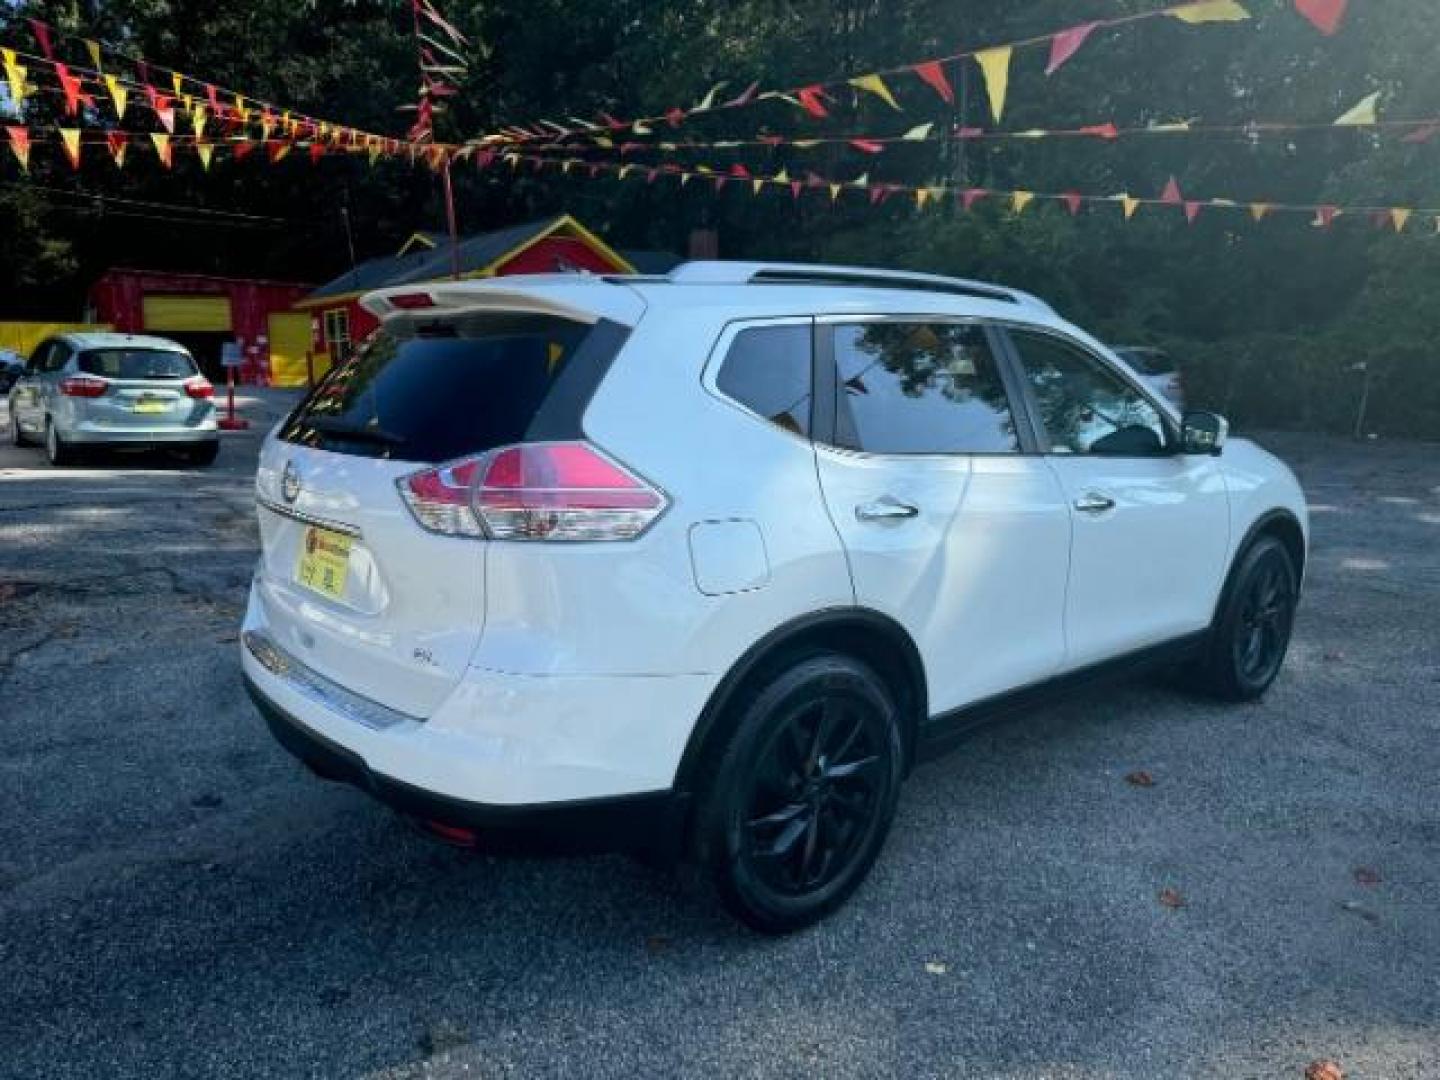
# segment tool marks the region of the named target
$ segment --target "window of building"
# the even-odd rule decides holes
[[[344,308],[326,310],[324,317],[324,326],[327,349],[334,360],[350,356],[351,346],[349,311]]]

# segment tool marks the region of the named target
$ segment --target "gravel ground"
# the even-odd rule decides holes
[[[563,860],[477,857],[433,845],[357,792],[315,781],[273,743],[240,688],[236,633],[256,544],[249,483],[259,433],[228,437],[218,466],[205,472],[140,460],[55,472],[33,450],[0,449],[0,1074],[19,1076],[959,1075],[1043,1077],[1301,1076],[1311,1060],[1335,1059],[1350,1077],[1440,1077],[1440,449],[1282,437],[1266,440],[1297,467],[1316,505],[1311,580],[1287,670],[1265,703],[1237,709],[1199,703],[1156,684],[1119,687],[988,729],[912,778],[884,858],[849,907],[817,929],[781,941],[761,939],[732,926],[693,882],[610,857]],[[252,417],[279,403],[247,401]]]

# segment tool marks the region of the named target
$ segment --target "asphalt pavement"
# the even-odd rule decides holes
[[[1263,703],[1236,709],[1196,700],[1155,681],[1111,688],[985,730],[911,779],[890,842],[870,880],[841,912],[818,928],[779,941],[753,936],[726,919],[698,883],[614,856],[560,859],[479,856],[434,845],[359,793],[314,779],[274,744],[240,688],[237,630],[257,542],[250,487],[258,438],[286,402],[272,395],[241,402],[257,429],[227,437],[213,469],[131,458],[54,471],[35,450],[0,449],[0,1076],[677,1076],[1296,1077],[1317,1059],[1335,1060],[1350,1078],[1440,1077],[1440,448],[1277,436],[1266,440],[1297,467],[1314,506],[1315,550],[1293,651],[1278,685]]]

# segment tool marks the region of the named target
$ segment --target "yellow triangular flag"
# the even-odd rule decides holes
[[[369,164],[373,166],[381,154],[381,148],[378,143],[374,143],[369,148],[368,154]]]
[[[849,84],[857,88],[874,94],[883,100],[892,108],[898,111],[903,111],[886,84],[878,74],[869,74],[849,79]]]
[[[210,168],[214,150],[213,144],[197,141],[195,145],[195,149],[204,170],[208,172]]]
[[[172,72],[172,85],[175,96],[180,97],[183,93],[183,76],[178,72]]]
[[[1201,2],[1185,4],[1172,9],[1167,13],[1175,18],[1192,25],[1217,22],[1232,22],[1248,20],[1250,16],[1248,10],[1235,0],[1201,0]]]
[[[195,135],[203,135],[208,116],[208,112],[207,108],[204,104],[196,103],[192,108],[190,112],[190,116]]]
[[[1397,233],[1403,233],[1412,215],[1413,211],[1405,208],[1395,208],[1390,211],[1391,220]]]
[[[617,174],[618,179],[623,180],[638,167],[632,163],[627,163],[620,168]]]
[[[761,191],[766,181],[763,177],[757,177],[752,180],[752,188],[753,194],[758,195]]]
[[[1119,197],[1124,213],[1125,220],[1130,220],[1137,212],[1141,204],[1141,200],[1126,194]]]
[[[81,129],[60,128],[59,131],[65,153],[73,168],[79,169],[81,162]]]
[[[1027,129],[1015,133],[1014,137],[1024,139],[1041,139],[1046,137],[1051,133],[1044,129]]]
[[[921,187],[915,190],[915,197],[917,209],[924,209],[929,201],[931,194],[928,188]]]
[[[1252,203],[1250,207],[1250,213],[1255,222],[1261,222],[1271,212],[1272,208],[1271,204],[1265,203]]]
[[[1334,121],[1334,126],[1374,126],[1378,121],[1378,111],[1377,107],[1380,94],[1378,91],[1369,95]]]
[[[993,119],[997,123],[1001,122],[1007,97],[1010,66],[1013,51],[1010,46],[983,50],[976,54],[975,58],[983,72]]]
[[[103,71],[101,48],[97,41],[90,39],[85,39],[84,43],[91,59],[93,68],[98,72]]]
[[[172,164],[171,137],[168,133],[151,132],[150,135],[160,162],[168,169]]]
[[[14,50],[3,49],[3,64],[8,82],[10,96],[12,104],[18,108],[23,103],[27,90],[27,68],[19,64]]]
[[[1016,191],[1012,193],[1012,208],[1017,216],[1022,214],[1035,198],[1034,193],[1029,191]]]
[[[112,98],[118,119],[123,120],[126,109],[128,94],[127,88],[120,84],[116,76],[112,74],[108,74],[104,76],[105,84]]]
[[[908,141],[923,141],[929,138],[934,126],[934,123],[925,123],[912,128],[903,135],[902,139]]]
[[[795,140],[789,144],[796,148],[808,150],[820,145],[820,140],[814,139],[807,139],[803,140]]]
[[[773,177],[773,182],[780,184],[786,184],[790,182],[790,178],[788,174],[788,169],[783,168],[780,172]]]

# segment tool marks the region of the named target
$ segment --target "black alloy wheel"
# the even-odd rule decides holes
[[[1256,700],[1270,688],[1282,669],[1291,638],[1298,597],[1298,574],[1286,547],[1273,536],[1261,536],[1242,554],[1229,583],[1203,660],[1197,672],[1198,687],[1221,698],[1234,701]]]
[[[781,933],[807,926],[837,908],[863,880],[880,850],[893,818],[904,766],[898,712],[884,683],[868,668],[847,656],[825,655],[808,659],[775,678],[745,709],[724,756],[702,814],[709,827],[710,862],[722,900],[735,916],[762,932]]]

